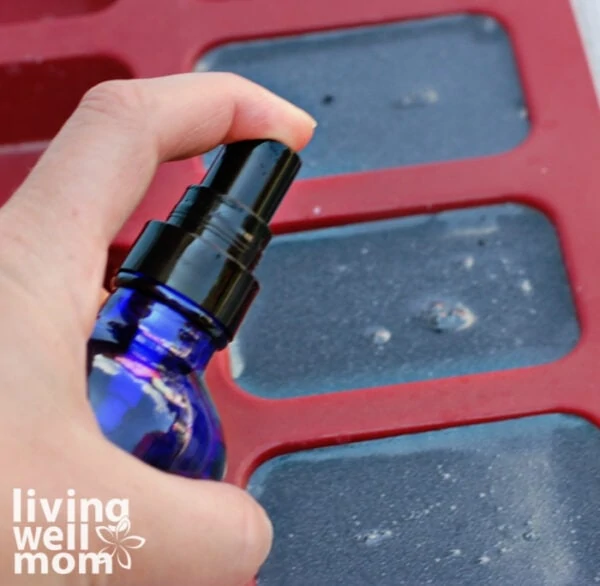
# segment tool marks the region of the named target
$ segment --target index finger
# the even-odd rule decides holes
[[[45,153],[26,181],[0,212],[0,234],[11,243],[3,247],[12,257],[0,259],[3,265],[20,255],[19,262],[10,267],[23,280],[35,275],[35,282],[27,282],[28,287],[39,288],[46,300],[49,296],[62,307],[73,307],[88,329],[95,317],[108,246],[143,196],[160,162],[197,155],[223,143],[240,140],[261,138],[278,140],[295,150],[301,150],[311,138],[315,123],[308,114],[252,82],[231,74],[195,73],[156,79],[106,82],[90,91]],[[24,254],[18,255],[19,246]]]

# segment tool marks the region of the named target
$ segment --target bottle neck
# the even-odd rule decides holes
[[[130,358],[151,368],[178,373],[198,372],[204,370],[217,348],[214,336],[214,326],[211,333],[182,311],[165,302],[165,291],[158,291],[162,286],[157,285],[157,300],[147,288],[144,292],[122,287],[116,289],[101,310],[96,329],[104,329],[111,337],[127,344]],[[175,300],[180,302],[182,308],[189,302],[184,298]],[[177,293],[169,292],[170,300]]]

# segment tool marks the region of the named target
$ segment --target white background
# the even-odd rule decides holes
[[[600,105],[600,0],[571,0],[580,31],[584,44],[595,85]]]

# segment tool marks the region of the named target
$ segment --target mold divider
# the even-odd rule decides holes
[[[41,19],[58,18],[64,18],[91,13],[95,13],[106,8],[116,0],[55,0],[50,3],[45,0],[31,0],[28,2],[20,2],[13,0],[5,0],[0,7],[0,25],[6,25],[15,23],[34,22]]]
[[[600,210],[594,191],[600,188],[593,161],[600,153],[600,124],[594,91],[569,3],[558,0],[545,5],[542,31],[538,31],[539,15],[532,7],[513,2],[477,4],[477,12],[488,10],[506,25],[514,45],[532,118],[532,135],[523,145],[508,153],[490,158],[390,170],[305,181],[295,187],[275,220],[275,231],[286,232],[435,210],[516,200],[543,209],[557,225],[582,327],[582,341],[572,353],[557,362],[535,367],[320,396],[273,401],[248,396],[232,382],[225,353],[209,373],[209,383],[227,415],[227,428],[236,429],[231,448],[233,458],[230,479],[243,484],[256,465],[273,455],[303,448],[549,412],[568,412],[582,415],[600,424],[600,400],[592,383],[596,369],[596,349],[600,344],[600,330],[592,315],[600,315],[600,285],[593,279],[600,256],[587,245],[596,235],[594,219]],[[441,8],[440,3],[421,4],[418,10]],[[398,185],[407,197],[398,200]],[[570,148],[561,147],[568,135]],[[312,211],[319,206],[318,218]]]
[[[229,439],[230,465],[228,479],[243,486],[255,468],[269,458],[293,451],[477,423],[482,423],[545,413],[567,413],[580,415],[600,426],[600,398],[593,382],[573,384],[573,371],[591,378],[597,363],[590,354],[579,349],[559,361],[541,366],[381,387],[292,399],[270,400],[253,397],[245,393],[230,380],[227,360],[223,359],[208,374],[207,380],[224,420],[225,428],[237,430]]]
[[[300,203],[300,197],[291,198],[275,222],[275,230],[295,229],[294,224],[317,225],[312,218],[313,201],[319,200],[323,211],[319,219],[321,223],[339,219],[340,213],[332,214],[331,207],[339,208],[336,199],[356,199],[369,192],[371,217],[387,217],[392,195],[388,186],[419,184],[418,189],[406,189],[406,200],[392,204],[410,211],[422,202],[435,198],[418,192],[432,192],[432,187],[454,185],[456,192],[472,198],[479,197],[474,191],[494,191],[496,196],[514,192],[517,186],[524,190],[529,181],[528,175],[549,165],[545,152],[566,131],[572,143],[573,135],[591,134],[588,112],[596,103],[581,43],[575,41],[577,28],[568,0],[551,0],[545,3],[543,22],[552,26],[540,26],[538,13],[519,0],[474,2],[470,0],[425,0],[417,4],[408,1],[378,0],[367,5],[354,0],[346,3],[341,13],[334,5],[313,0],[286,0],[286,10],[274,11],[268,0],[241,0],[234,2],[207,2],[203,0],[189,0],[185,3],[155,2],[151,14],[144,0],[118,0],[105,10],[76,17],[25,23],[0,27],[0,65],[19,62],[23,59],[42,60],[67,56],[96,54],[114,55],[131,68],[134,76],[151,76],[192,70],[195,59],[205,50],[226,41],[321,30],[462,12],[487,13],[501,21],[507,28],[514,46],[533,123],[530,138],[513,152],[488,159],[368,173],[361,177],[352,175],[306,182],[299,191],[311,193]],[[179,196],[172,190],[161,191],[152,188],[142,211],[168,208]],[[131,235],[137,233],[148,216],[138,212],[117,240],[118,245],[131,245]],[[460,175],[477,175],[476,185],[465,190]],[[148,50],[158,44],[161,50]],[[537,197],[546,197],[541,190]]]

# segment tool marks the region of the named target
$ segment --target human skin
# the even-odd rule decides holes
[[[225,483],[189,480],[155,470],[107,442],[99,430],[86,397],[86,344],[95,323],[109,245],[145,193],[159,163],[199,155],[222,143],[261,138],[278,140],[299,151],[310,141],[316,123],[308,114],[251,82],[230,74],[200,73],[145,80],[105,82],[88,92],[18,191],[0,210],[0,374],[3,407],[0,411],[0,584],[157,586],[242,586],[255,575],[269,552],[273,528],[261,508],[245,491]],[[67,490],[105,501],[115,498],[130,499],[132,533],[147,540],[142,548],[132,552],[132,568],[107,576],[79,575],[15,576],[12,495],[14,488],[34,488],[38,497],[64,498]]]

